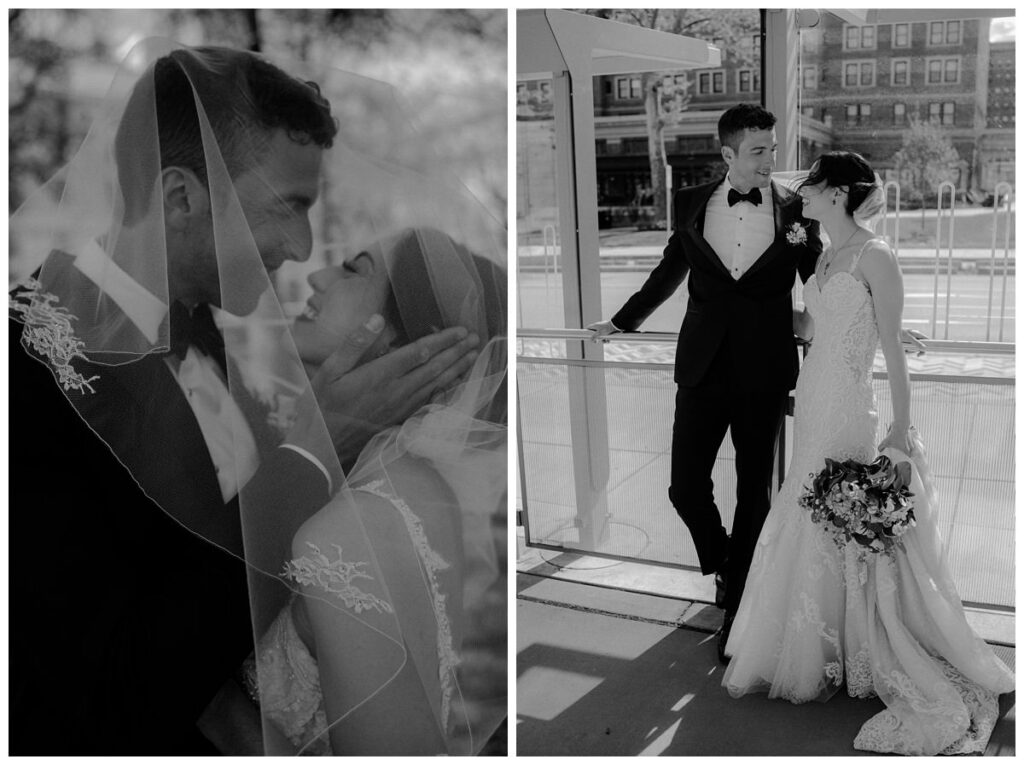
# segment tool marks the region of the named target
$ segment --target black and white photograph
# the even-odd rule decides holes
[[[9,10],[9,651],[8,726],[10,755],[505,755],[508,751],[508,277],[507,239],[508,13],[503,9]]]
[[[519,756],[1015,755],[1015,17],[1006,9],[526,9],[517,11],[515,136],[516,376],[516,751]]]

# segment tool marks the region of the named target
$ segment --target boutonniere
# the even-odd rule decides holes
[[[786,238],[789,243],[794,246],[804,244],[807,242],[807,232],[805,227],[801,226],[798,222],[794,222],[786,233]]]
[[[42,357],[46,358],[58,375],[59,383],[65,390],[96,393],[90,382],[99,379],[98,375],[86,378],[75,370],[71,363],[76,358],[87,360],[83,352],[84,343],[75,337],[71,323],[75,318],[65,307],[55,305],[58,299],[54,294],[41,292],[41,285],[36,279],[28,279],[25,284],[25,288],[10,300],[10,308],[21,315],[19,319],[24,325],[23,340]]]

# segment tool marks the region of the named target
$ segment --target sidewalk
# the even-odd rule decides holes
[[[785,755],[850,756],[864,754],[853,749],[852,742],[862,723],[884,706],[877,700],[854,700],[840,693],[824,704],[794,705],[757,694],[733,700],[720,685],[724,669],[717,660],[714,632],[720,624],[721,611],[703,601],[704,578],[666,569],[641,577],[629,564],[521,548],[517,581],[517,707],[516,750],[519,755]],[[990,741],[986,755],[1015,755],[1015,695],[1001,697],[1001,718]],[[996,651],[1012,668],[1015,649],[996,645]],[[995,622],[988,627],[1013,641],[1012,617],[1008,629]],[[631,591],[639,586],[663,593]]]

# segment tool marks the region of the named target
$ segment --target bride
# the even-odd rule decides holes
[[[337,496],[298,529],[284,574],[302,588],[259,641],[248,675],[263,713],[301,752],[325,754],[467,754],[476,752],[504,714],[505,578],[498,554],[502,547],[506,465],[505,280],[503,268],[474,254],[438,231],[419,227],[376,243],[337,266],[318,270],[308,278],[314,292],[292,330],[297,352],[313,371],[373,314],[384,319],[384,327],[364,357],[370,359],[445,327],[460,326],[480,336],[482,350],[469,374],[403,423],[378,433],[362,452]]]
[[[885,206],[880,183],[862,156],[837,150],[819,157],[799,189],[805,217],[820,222],[832,242],[805,287],[806,308],[794,329],[814,341],[796,385],[794,453],[788,475],[760,535],[746,589],[725,651],[732,658],[722,682],[733,697],[760,690],[795,703],[828,699],[844,685],[850,697],[879,697],[887,708],[867,721],[853,743],[856,749],[912,755],[983,753],[998,716],[997,694],[1014,691],[1014,674],[970,628],[943,557],[935,516],[934,490],[921,438],[911,424],[909,375],[899,338],[904,286],[891,248],[862,224]],[[824,468],[824,458],[870,462],[880,453],[912,464],[915,524],[891,554],[858,554],[857,545],[838,546],[797,502],[810,475]],[[877,420],[870,376],[876,348],[880,343],[888,371],[895,418],[886,437],[875,447]]]

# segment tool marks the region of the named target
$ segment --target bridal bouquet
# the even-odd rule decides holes
[[[810,511],[812,520],[817,523],[841,545],[853,542],[869,553],[888,552],[899,543],[901,536],[915,524],[912,494],[907,488],[910,482],[911,467],[909,462],[894,463],[886,456],[880,456],[872,463],[866,464],[850,460],[840,462],[826,458],[824,469],[817,474],[810,474],[811,484],[799,499],[800,506]]]

